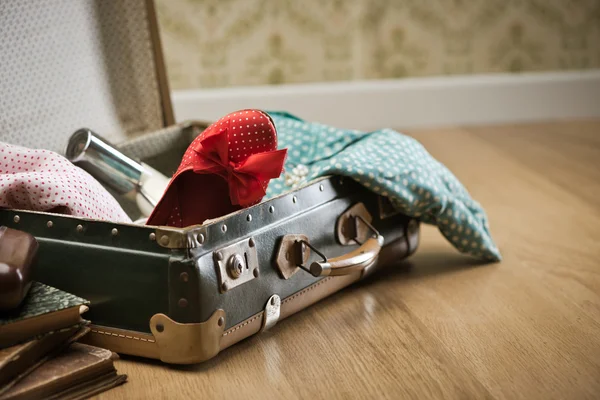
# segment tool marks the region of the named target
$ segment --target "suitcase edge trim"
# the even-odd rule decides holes
[[[161,314],[153,316],[150,323],[151,334],[95,325],[91,325],[91,331],[80,341],[92,345],[101,346],[117,353],[159,360],[168,364],[192,364],[204,362],[216,356],[222,351],[235,344],[262,331],[264,311],[259,312],[225,331],[224,326],[225,311],[219,309],[207,320],[200,323],[180,324]],[[294,294],[282,299],[279,321],[289,317],[371,274],[374,267],[366,274],[362,271],[347,275],[326,277]],[[385,265],[394,260],[404,259],[414,253],[418,244],[419,229],[415,229],[411,234],[383,247],[377,262],[378,266]],[[161,328],[163,333],[168,330],[178,330],[180,334],[161,335]],[[163,324],[158,329],[156,324]]]

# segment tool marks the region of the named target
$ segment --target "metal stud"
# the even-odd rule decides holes
[[[251,222],[252,221],[252,217],[249,213],[246,218],[248,222]]]
[[[187,272],[182,272],[180,275],[180,280],[183,282],[188,282],[189,278],[189,276]]]
[[[149,236],[149,240],[154,241],[156,240],[156,234],[154,233],[150,233]]]
[[[253,270],[253,274],[255,278],[258,278],[259,276],[259,272],[258,268],[256,268]]]
[[[297,197],[295,196],[294,195],[292,199],[293,203],[297,203]]]
[[[205,240],[205,238],[204,234],[200,233],[197,236],[197,241],[201,244],[203,244]]]
[[[269,212],[272,213],[274,213],[275,209],[274,210],[274,206],[270,206],[269,208]]]
[[[220,261],[223,259],[223,255],[222,252],[217,252],[216,255],[217,260]]]
[[[188,303],[187,299],[183,298],[180,298],[178,302],[178,306],[181,308],[185,308],[188,304]]]
[[[223,233],[227,232],[227,225],[223,224],[225,225],[222,225],[221,229]]]
[[[164,330],[164,325],[162,324],[157,324],[156,326],[156,330],[159,332],[163,332]]]
[[[224,322],[224,318],[222,317],[221,316],[218,320],[218,326],[223,326]]]
[[[76,230],[78,233],[82,233],[84,228],[83,229],[83,225],[80,224],[76,226]]]
[[[113,228],[111,231],[112,236],[117,236],[118,234],[118,230],[117,228]]]
[[[20,219],[20,216],[19,215],[15,215],[13,219],[13,220],[15,223],[19,223]]]
[[[253,238],[250,238],[248,243],[249,245],[249,247],[253,247],[255,246],[255,242]]]
[[[167,246],[169,243],[169,237],[167,235],[163,235],[160,239],[160,242],[163,246]]]
[[[53,222],[52,221],[48,221],[47,223],[47,227],[50,228],[54,227],[53,226]]]
[[[325,185],[321,184],[319,185],[319,189],[321,192],[324,191],[324,186]]]
[[[227,283],[229,282],[224,282],[222,285],[223,292],[224,291],[228,291],[230,287],[231,286]]]

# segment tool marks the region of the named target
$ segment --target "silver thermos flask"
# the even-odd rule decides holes
[[[84,128],[77,130],[70,138],[65,153],[67,159],[87,172],[104,185],[121,195],[134,198],[142,215],[148,217],[164,193],[169,182],[168,178],[145,163],[134,160],[121,152],[113,145],[89,129]]]

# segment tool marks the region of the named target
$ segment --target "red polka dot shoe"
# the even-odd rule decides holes
[[[246,207],[259,203],[265,195],[269,181],[280,176],[282,172],[287,150],[277,150],[277,133],[273,122],[267,114],[258,110],[243,110],[228,114],[210,126],[195,139],[188,148],[177,171],[171,179],[162,197],[148,218],[146,225],[156,225],[182,227],[200,224],[209,219],[217,218]]]

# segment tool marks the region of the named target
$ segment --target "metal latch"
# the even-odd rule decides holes
[[[310,254],[310,248],[304,244],[308,242],[308,238],[306,235],[296,234],[290,234],[284,236],[281,240],[278,251],[276,261],[276,266],[284,279],[288,279],[296,273],[300,269],[299,265],[302,265],[308,261]]]
[[[354,205],[343,213],[338,219],[336,225],[336,235],[340,244],[345,245],[355,245],[364,243],[372,234],[374,229],[371,225],[373,218],[363,203],[359,202]]]
[[[388,197],[378,196],[378,200],[379,218],[382,220],[400,214],[400,210],[395,207],[394,206]]]
[[[254,239],[251,238],[246,240],[236,243],[214,252],[213,255],[216,266],[219,283],[219,291],[223,293],[252,280],[259,276],[259,271],[257,251]]]
[[[280,316],[281,300],[277,294],[273,294],[268,300],[264,309],[263,322],[262,320],[261,332],[266,331],[273,327],[278,321]]]

